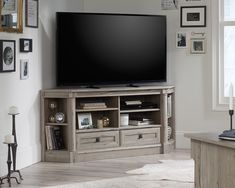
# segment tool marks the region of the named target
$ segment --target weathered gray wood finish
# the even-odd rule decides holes
[[[57,89],[43,90],[41,93],[41,109],[42,155],[42,161],[69,162],[76,162],[94,160],[100,159],[152,154],[169,152],[175,148],[174,99],[174,86],[144,86],[137,88],[120,87],[96,89]],[[63,131],[63,138],[65,142],[65,150],[47,150],[45,132],[45,126],[60,126]],[[78,129],[77,118],[77,113],[91,113],[93,124],[96,125],[97,119],[103,116],[109,117],[110,121],[110,125],[101,129]],[[130,117],[140,117],[151,118],[155,123],[143,126],[130,126],[124,127],[120,125],[120,113],[128,113]],[[48,122],[49,117],[51,112],[48,108],[48,104],[52,101],[58,102],[58,111],[65,113],[65,122],[61,123],[54,123]],[[152,102],[160,107],[151,107],[143,109],[122,109],[121,103],[126,100],[140,100],[144,102]],[[87,101],[104,101],[108,107],[96,109],[83,109],[80,104]],[[172,116],[168,118],[167,111],[168,113],[167,97],[172,95]],[[168,140],[168,124],[172,127],[173,132],[171,138]]]
[[[218,139],[219,133],[205,133],[199,134],[186,134],[185,136],[191,139],[191,155],[195,162],[195,188],[230,188],[235,187],[235,146],[235,142],[231,141],[225,141]]]

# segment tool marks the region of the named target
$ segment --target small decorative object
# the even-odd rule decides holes
[[[102,129],[103,127],[103,120],[102,119],[98,119],[97,122],[97,127],[98,129]]]
[[[57,112],[55,115],[55,121],[58,123],[63,123],[65,121],[65,117],[64,113],[60,112]]]
[[[183,6],[181,7],[181,11],[180,26],[183,27],[206,27],[206,6]]]
[[[20,52],[32,52],[32,39],[21,38],[20,40],[19,38],[20,44]]]
[[[92,118],[91,113],[78,113],[77,115],[78,121],[78,125],[79,129],[84,129],[93,127],[92,126]]]
[[[4,138],[4,143],[9,144],[15,143],[14,142],[14,135],[10,134],[8,136],[7,134]]]
[[[26,14],[25,15],[26,23],[26,27],[38,28],[38,21],[39,23],[38,19],[39,5],[39,1],[37,0],[26,0],[25,5]]]
[[[186,32],[177,32],[176,35],[176,47],[179,48],[186,48],[187,46],[187,37]]]
[[[129,114],[121,114],[120,117],[120,125],[123,127],[125,127],[129,125]]]
[[[54,111],[57,107],[57,102],[55,101],[51,101],[50,100],[49,105],[50,110]]]
[[[191,40],[190,53],[193,54],[205,54],[205,39],[203,38],[192,38]]]
[[[56,121],[55,120],[55,116],[54,115],[50,115],[48,119],[50,123],[55,123]]]
[[[49,108],[51,114],[49,115],[48,120],[50,123],[54,123],[58,122],[56,123],[61,123],[60,120],[61,122],[64,118],[62,117],[64,116],[59,113],[56,117],[57,102],[56,101],[52,101],[50,100],[48,104],[48,108]]]
[[[108,127],[110,123],[110,121],[108,117],[104,116],[102,119],[103,121],[103,125],[104,127]]]
[[[15,70],[15,58],[16,54],[15,49],[15,41],[13,40],[0,40],[0,50],[1,48],[0,57],[0,72],[14,72]]]
[[[29,60],[27,59],[21,59],[20,62],[20,76],[21,80],[23,80],[28,79],[29,75],[29,62],[28,64]]]
[[[9,115],[18,115],[19,113],[18,107],[14,106],[11,106],[9,109]]]

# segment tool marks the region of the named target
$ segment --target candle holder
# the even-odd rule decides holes
[[[19,178],[22,180],[23,180],[22,176],[19,170],[16,170],[16,161],[17,147],[18,147],[16,134],[15,121],[15,116],[19,114],[20,113],[10,113],[8,114],[12,116],[12,134],[14,137],[14,142],[11,146],[12,150],[13,166],[13,170],[11,170],[11,173],[14,173],[15,172],[19,174]]]
[[[11,147],[15,144],[13,143],[5,143],[5,142],[3,143],[8,145],[8,155],[7,159],[8,173],[5,177],[1,178],[0,177],[1,182],[0,180],[0,187],[2,183],[3,185],[3,180],[4,180],[6,179],[9,184],[9,187],[11,187],[11,179],[15,179],[18,184],[20,184],[20,183],[16,177],[11,176],[12,172],[11,167],[12,162],[11,157]]]
[[[219,135],[219,138],[223,140],[230,140],[228,141],[234,140],[235,142],[235,129],[233,129],[233,126],[232,117],[234,113],[234,110],[229,110],[230,122],[230,130],[227,130],[223,131],[223,133]]]
[[[229,110],[230,120],[230,130],[234,129],[233,128],[233,126],[231,125],[233,125],[232,121],[232,117],[234,113],[234,110]]]

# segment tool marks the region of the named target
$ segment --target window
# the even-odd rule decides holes
[[[212,31],[218,31],[218,33],[214,32],[212,37],[213,45],[212,43],[213,63],[213,108],[216,110],[225,110],[227,106],[228,102],[229,91],[229,87],[232,82],[235,87],[235,10],[235,0],[218,0],[216,5],[212,5],[212,16],[213,14],[212,23]]]

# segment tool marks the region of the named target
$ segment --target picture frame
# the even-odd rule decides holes
[[[16,48],[15,41],[13,40],[0,40],[0,72],[15,72],[16,52]]]
[[[187,33],[185,32],[177,32],[176,35],[176,47],[179,48],[187,48]]]
[[[38,28],[39,22],[39,0],[26,0],[25,3],[25,19],[26,27],[37,28]]]
[[[206,6],[182,6],[180,10],[180,26],[183,27],[206,27]]]
[[[92,126],[92,118],[91,113],[79,113],[77,114],[78,122],[78,128],[80,129],[84,129],[91,128]]]
[[[32,39],[21,38],[20,40],[19,38],[20,44],[20,52],[32,52]]]
[[[21,59],[20,62],[20,79],[23,80],[24,80],[28,79],[29,75],[29,60],[27,59]]]
[[[205,39],[203,38],[193,38],[191,39],[190,52],[192,54],[205,54]]]

